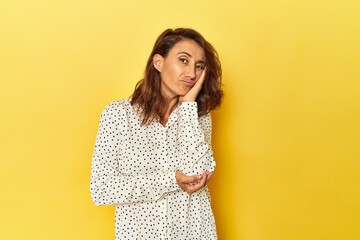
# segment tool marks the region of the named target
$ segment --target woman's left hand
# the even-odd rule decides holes
[[[205,80],[205,77],[207,68],[205,67],[203,72],[202,73],[200,77],[193,87],[184,95],[179,97],[179,101],[182,102],[195,102],[198,95],[200,91]]]
[[[207,175],[207,177],[205,185],[209,182],[210,179],[214,172],[209,172]]]

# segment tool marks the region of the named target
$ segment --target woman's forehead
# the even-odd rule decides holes
[[[171,50],[172,54],[172,55],[177,56],[183,54],[187,55],[189,57],[205,61],[204,56],[204,51],[201,46],[198,45],[195,41],[191,40],[181,40],[175,44]]]

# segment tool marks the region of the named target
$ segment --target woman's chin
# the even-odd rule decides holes
[[[184,95],[190,90],[192,86],[182,85],[179,90],[180,90],[179,93],[179,95],[183,95],[182,94]]]

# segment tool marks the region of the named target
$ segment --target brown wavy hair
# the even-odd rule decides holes
[[[179,41],[185,39],[191,39],[198,43],[203,49],[205,53],[205,62],[207,69],[203,85],[196,99],[199,117],[205,115],[211,111],[220,107],[224,94],[222,88],[222,71],[218,53],[210,43],[206,41],[202,35],[193,29],[189,28],[179,28],[173,29],[169,28],[164,31],[157,39],[148,60],[144,73],[144,78],[137,82],[135,89],[131,96],[131,105],[133,106],[137,104],[139,108],[137,110],[141,110],[142,121],[141,125],[145,125],[154,119],[162,119],[168,108],[166,100],[161,93],[161,79],[160,72],[153,66],[153,56],[159,53],[162,57],[166,58],[171,48]]]

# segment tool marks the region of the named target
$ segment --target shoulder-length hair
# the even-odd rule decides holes
[[[166,58],[171,48],[179,41],[185,39],[191,39],[198,43],[203,49],[205,53],[205,61],[207,69],[203,85],[196,99],[198,110],[198,117],[205,115],[211,111],[220,107],[224,94],[221,88],[222,86],[222,71],[218,53],[210,43],[206,41],[202,35],[193,29],[187,28],[177,28],[173,30],[169,28],[164,31],[158,38],[148,59],[144,74],[144,78],[138,81],[131,96],[131,105],[133,106],[137,104],[141,112],[142,120],[141,126],[155,119],[160,119],[166,112],[168,107],[166,100],[161,93],[161,79],[160,72],[153,66],[153,55],[158,54]]]

